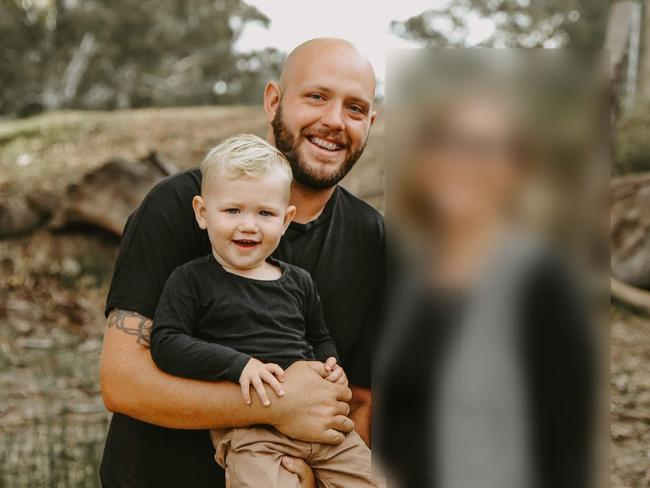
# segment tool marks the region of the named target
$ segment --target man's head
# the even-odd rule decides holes
[[[322,38],[305,42],[292,51],[286,59],[279,82],[271,80],[266,87],[264,95],[264,107],[271,126],[269,138],[290,162],[295,182],[307,189],[319,190],[332,187],[344,177],[356,162],[364,150],[370,128],[376,117],[373,107],[375,87],[375,74],[369,62],[347,41],[331,38]]]
[[[202,163],[202,180],[201,195],[195,196],[192,202],[198,224],[203,229],[207,229],[215,259],[226,268],[248,269],[260,266],[275,249],[295,213],[295,207],[289,205],[290,188],[292,177],[289,163],[279,151],[261,138],[245,134],[229,138],[211,150]]]

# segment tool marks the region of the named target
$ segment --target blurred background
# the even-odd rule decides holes
[[[104,302],[125,219],[155,182],[178,170],[197,166],[208,148],[227,136],[243,131],[264,135],[267,125],[260,105],[264,83],[278,75],[284,55],[302,41],[319,36],[341,36],[351,41],[367,54],[377,71],[379,116],[363,156],[343,185],[383,211],[384,133],[382,110],[387,49],[426,46],[439,47],[608,48],[611,58],[614,158],[612,190],[612,261],[616,301],[612,307],[612,487],[650,486],[650,377],[644,363],[650,355],[650,297],[650,206],[645,203],[650,190],[650,102],[650,1],[562,0],[403,0],[399,2],[345,1],[187,0],[0,0],[0,486],[95,486],[108,417],[99,396],[98,363],[104,324]]]

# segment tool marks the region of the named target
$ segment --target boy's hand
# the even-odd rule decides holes
[[[337,360],[333,357],[329,357],[324,364],[326,370],[329,374],[324,378],[332,383],[336,383],[348,387],[348,380],[346,375],[342,367],[337,364]]]
[[[243,397],[246,404],[251,405],[250,388],[252,383],[263,405],[267,406],[271,404],[263,383],[269,384],[277,396],[283,396],[284,392],[281,384],[284,380],[285,373],[281,367],[273,363],[263,363],[255,358],[251,358],[246,365],[241,373],[239,381]]]

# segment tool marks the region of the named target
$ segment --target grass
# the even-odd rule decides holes
[[[61,194],[69,184],[77,181],[86,172],[95,168],[111,158],[120,157],[131,160],[144,156],[151,150],[156,150],[182,168],[196,165],[209,145],[234,132],[245,130],[260,132],[264,123],[263,113],[257,108],[228,107],[222,108],[152,109],[109,112],[54,112],[23,120],[0,122],[0,179],[5,193],[10,197],[24,197],[30,192],[44,190]]]

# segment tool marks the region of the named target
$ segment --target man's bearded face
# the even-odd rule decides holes
[[[299,184],[307,188],[317,190],[331,188],[343,179],[355,164],[363,152],[367,141],[367,134],[350,133],[345,127],[332,128],[321,123],[319,119],[303,127],[292,130],[284,118],[282,101],[280,104],[272,122],[272,127],[276,146],[285,156],[291,164],[294,180]]]

